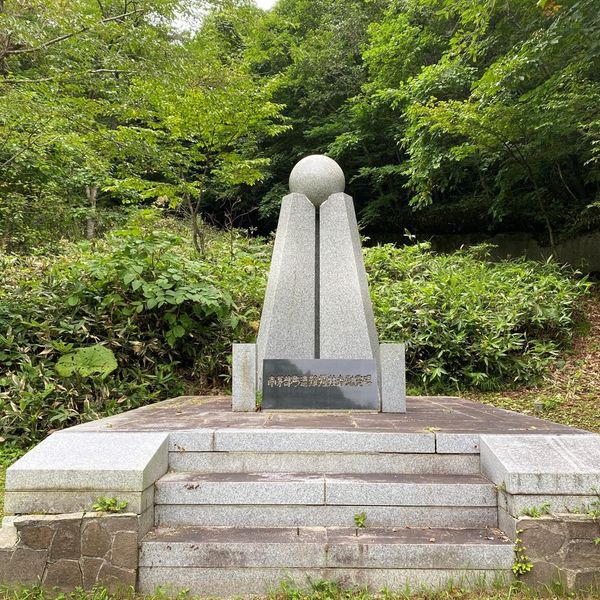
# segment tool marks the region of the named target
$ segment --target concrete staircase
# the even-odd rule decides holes
[[[314,430],[276,430],[267,432],[248,429],[231,432],[228,449],[209,447],[190,431],[172,435],[168,473],[156,482],[155,494],[155,528],[143,538],[140,556],[139,589],[149,593],[158,586],[168,589],[188,589],[192,594],[204,596],[248,596],[267,593],[288,578],[303,586],[308,580],[335,579],[346,585],[368,586],[372,591],[426,586],[441,587],[452,581],[465,587],[486,586],[509,579],[514,555],[512,545],[498,529],[497,493],[493,484],[479,473],[479,454],[438,454],[434,448],[412,448],[403,433],[370,432],[367,440],[356,432],[321,431],[320,452],[310,445]],[[356,528],[355,515],[366,515],[366,528]]]

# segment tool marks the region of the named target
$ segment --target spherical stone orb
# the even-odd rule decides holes
[[[343,171],[336,161],[324,155],[310,155],[299,161],[292,170],[289,179],[289,186],[290,192],[304,194],[318,208],[331,194],[343,192],[345,188],[345,179]]]

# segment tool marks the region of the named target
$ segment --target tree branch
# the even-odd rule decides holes
[[[110,22],[124,19],[135,14],[143,12],[143,9],[136,9],[131,11],[115,16],[102,19],[96,24],[84,27],[74,32],[51,39],[38,46],[26,48],[16,48],[5,50],[3,55],[17,55],[37,52],[50,46],[90,30],[96,25],[103,25]]]

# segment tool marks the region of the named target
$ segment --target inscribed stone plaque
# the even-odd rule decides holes
[[[379,410],[379,401],[376,360],[363,359],[348,360],[340,359],[265,359],[263,363],[263,392],[262,409],[292,410],[313,409],[327,410],[332,409]]]

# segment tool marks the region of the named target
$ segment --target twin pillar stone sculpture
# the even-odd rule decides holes
[[[344,193],[345,183],[344,174],[336,162],[325,156],[315,155],[304,158],[292,170],[289,183],[291,193],[283,198],[258,336],[256,344],[233,344],[233,411],[254,411],[260,398],[264,409],[358,409],[405,412],[405,368],[403,344],[379,344],[352,198]]]

